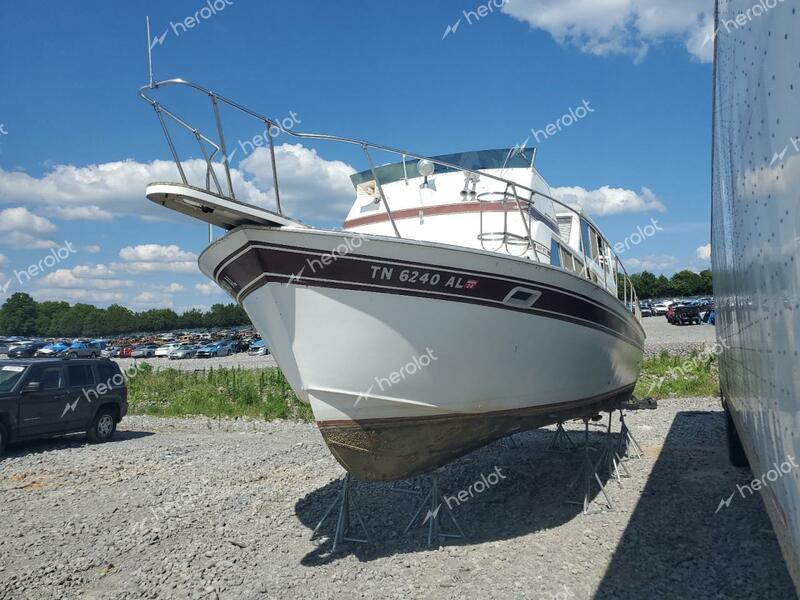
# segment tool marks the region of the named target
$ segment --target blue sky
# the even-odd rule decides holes
[[[613,242],[628,243],[622,257],[629,269],[670,273],[683,268],[703,269],[709,265],[703,248],[709,241],[711,46],[710,0],[509,0],[429,2],[293,1],[217,0],[215,15],[199,0],[116,2],[0,2],[0,77],[3,83],[0,109],[0,292],[26,291],[38,299],[62,299],[104,305],[116,301],[138,309],[167,306],[180,310],[227,300],[195,267],[206,240],[204,226],[149,205],[143,189],[150,180],[178,178],[153,112],[136,94],[147,79],[145,16],[150,15],[156,40],[153,49],[156,78],[181,77],[204,85],[278,119],[293,119],[295,129],[349,135],[430,155],[527,143],[538,146],[537,167],[559,193],[584,205]],[[289,210],[309,223],[339,226],[351,199],[346,173],[365,166],[356,149],[332,145],[304,146],[279,138],[279,167],[296,173],[284,183]],[[241,148],[234,160],[248,201],[268,201],[270,189],[263,152],[243,150],[260,128],[230,119],[229,146]],[[582,104],[592,108],[585,118],[537,144],[531,135]],[[73,250],[29,280],[14,274],[38,263],[69,241]],[[631,235],[656,219],[661,230],[641,243],[631,244]],[[206,106],[195,98],[173,97],[199,103],[175,104],[199,116]],[[196,25],[186,29],[186,18],[197,15]]]

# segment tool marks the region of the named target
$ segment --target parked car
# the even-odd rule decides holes
[[[684,325],[689,325],[694,324],[699,325],[701,322],[701,316],[698,307],[693,305],[680,305],[674,308],[673,320],[673,324]]]
[[[668,304],[662,302],[660,303],[656,303],[652,305],[653,311],[655,315],[659,316],[666,315],[669,308]]]
[[[155,352],[159,347],[159,345],[151,343],[152,344],[144,344],[138,345],[134,347],[131,353],[131,358],[147,358],[155,356]]]
[[[653,306],[649,303],[645,302],[640,304],[640,309],[642,317],[649,317],[654,315]]]
[[[122,358],[131,358],[134,346],[127,345],[129,346],[124,346],[120,348],[117,354],[117,357]]]
[[[8,358],[32,358],[36,355],[37,351],[48,345],[46,342],[31,342],[19,345],[16,345],[8,351]]]
[[[190,344],[181,344],[176,348],[172,350],[169,354],[169,360],[183,359],[194,358],[198,350],[198,346]]]
[[[49,437],[85,431],[91,443],[108,441],[113,437],[117,425],[127,413],[127,389],[118,366],[113,361],[77,359],[66,361],[59,359],[35,360],[29,359],[9,360],[0,360],[0,455],[9,442],[26,439]]]
[[[226,342],[217,342],[204,346],[197,351],[196,356],[198,358],[221,357],[230,355],[232,351],[230,344]]]
[[[101,357],[106,358],[112,358],[118,356],[120,349],[115,346],[108,346],[101,351]]]
[[[253,342],[250,346],[248,351],[248,355],[255,356],[262,356],[270,354],[268,348],[263,340],[260,339]]]
[[[40,358],[51,358],[59,356],[71,346],[64,342],[57,342],[44,346],[35,352],[35,357]]]
[[[87,342],[77,341],[57,355],[69,358],[96,358],[100,356],[102,349],[101,344],[97,342]]]
[[[161,346],[156,349],[154,355],[157,357],[168,357],[172,351],[176,349],[182,345],[177,342],[172,342]]]

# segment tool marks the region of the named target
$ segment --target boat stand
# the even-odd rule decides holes
[[[589,446],[589,418],[584,418],[585,429],[584,434],[584,458],[581,466],[578,472],[569,486],[572,490],[578,482],[583,480],[585,484],[583,502],[567,501],[567,504],[582,505],[584,515],[588,514],[591,503],[591,494],[593,481],[597,483],[600,491],[605,498],[607,506],[609,510],[614,510],[613,505],[598,474],[596,464],[591,460],[590,452],[595,450]]]
[[[572,439],[564,428],[563,426],[563,422],[558,422],[556,430],[545,450],[546,452],[561,453],[571,452],[572,451],[577,450],[578,446]],[[567,443],[564,443],[565,439]]]
[[[393,492],[416,495],[420,495],[422,492],[419,482],[415,477],[411,479],[399,480],[393,482],[391,489]]]
[[[431,547],[436,539],[437,545],[443,539],[463,539],[465,536],[458,522],[452,512],[445,498],[440,491],[438,479],[438,474],[434,473],[430,476],[431,482],[431,489],[419,505],[404,532],[408,533],[419,517],[423,509],[427,506],[428,510],[421,524],[428,523],[428,538],[427,545]],[[446,513],[457,530],[458,534],[442,532],[442,513]]]
[[[609,474],[614,476],[618,484],[622,487],[621,477],[631,478],[631,476],[620,455],[620,445],[621,433],[619,438],[615,439],[612,433],[612,424],[613,410],[609,414],[609,419],[606,434],[605,446],[595,466],[595,470],[607,470]],[[622,475],[620,473],[621,469]]]
[[[634,458],[629,455],[629,450],[632,449],[635,454],[637,459],[641,459],[644,454],[640,446],[625,423],[623,410],[620,408],[620,417],[621,429],[618,443],[617,454],[624,458]]]
[[[335,508],[338,508],[336,526],[333,538],[333,546],[332,551],[335,552],[338,544],[343,542],[364,543],[369,543],[368,531],[363,520],[353,504],[352,511],[355,515],[364,533],[365,539],[348,537],[351,527],[351,507],[350,486],[351,478],[349,473],[343,478],[340,491],[336,499],[327,510],[313,531],[310,539],[314,540],[318,531]]]

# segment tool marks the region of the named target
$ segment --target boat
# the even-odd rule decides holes
[[[795,16],[800,13],[799,0],[752,5],[748,0],[719,0],[716,8],[713,131],[711,259],[714,277],[715,323],[718,341],[721,391],[726,415],[731,462],[738,467],[749,466],[755,482],[738,487],[733,495],[720,501],[717,511],[760,493],[772,523],[794,585],[800,592],[800,472],[795,462],[800,453],[797,424],[800,417],[800,380],[797,376],[800,328],[798,249],[800,234],[797,187],[800,164],[800,113],[796,110],[799,43]]]
[[[577,207],[559,201],[535,166],[536,149],[521,147],[427,156],[349,138],[284,130],[279,123],[217,93],[178,78],[145,85],[139,92],[159,116],[181,178],[179,182],[154,182],[145,189],[149,201],[226,230],[199,257],[199,269],[245,309],[299,399],[310,404],[319,429],[333,456],[356,480],[391,481],[431,472],[463,455],[510,434],[612,410],[630,399],[641,368],[645,335],[635,289],[613,249],[594,222]],[[321,229],[302,223],[282,211],[279,166],[276,161],[272,129],[309,141],[353,145],[363,152],[366,169],[352,175],[355,200],[340,229]],[[218,107],[225,106],[267,125],[267,140],[272,162],[274,210],[237,201]],[[173,86],[188,87],[210,98],[218,131],[204,134],[152,97],[158,89]],[[205,158],[205,181],[189,182],[167,123],[192,131]],[[374,154],[389,153],[395,160],[376,167]]]

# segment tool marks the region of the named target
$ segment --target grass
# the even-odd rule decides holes
[[[281,371],[277,369],[253,370],[231,369],[211,369],[207,371],[190,372],[171,369],[156,371],[149,365],[143,363],[128,381],[129,414],[171,416],[245,417],[264,420],[287,419],[310,421],[313,417],[310,407],[298,400]],[[661,356],[644,360],[635,392],[637,397],[672,398],[717,396],[719,391],[718,369],[715,355],[695,353],[689,356],[677,356],[662,352]]]
[[[719,375],[717,362],[715,354],[695,352],[689,356],[677,356],[662,352],[659,357],[645,359],[642,366],[640,377],[635,390],[636,398],[650,397],[658,398],[709,397],[719,396]]]
[[[172,369],[157,371],[145,364],[128,381],[129,414],[164,416],[181,416],[200,415],[214,417],[245,417],[269,420],[278,419],[312,420],[311,408],[298,400],[281,371],[277,369],[254,370],[222,369],[194,372],[180,371]]]

